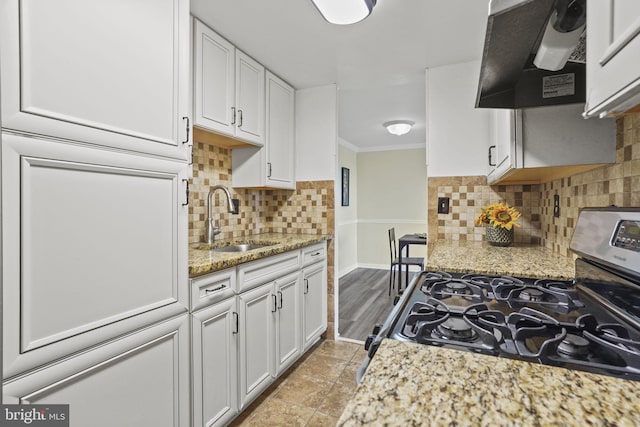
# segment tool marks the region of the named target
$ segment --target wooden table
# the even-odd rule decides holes
[[[401,280],[402,272],[402,267],[403,249],[406,248],[406,257],[409,258],[409,249],[410,245],[426,245],[427,241],[426,237],[421,237],[416,234],[406,234],[401,237],[398,241],[398,257],[399,263],[398,286],[398,292],[402,291],[401,290],[402,278]],[[405,274],[405,282],[408,286],[409,276],[409,267],[407,264]]]

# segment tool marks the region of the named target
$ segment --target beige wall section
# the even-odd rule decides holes
[[[357,153],[348,148],[343,145],[339,145],[339,162],[337,183],[340,184],[341,169],[346,166],[350,171],[350,196],[349,206],[341,206],[341,195],[337,193],[336,210],[337,244],[338,256],[338,276],[340,277],[356,268],[358,263],[357,238],[358,200],[355,196],[359,194],[357,184],[357,178],[358,174],[357,167]]]
[[[357,198],[358,208],[357,246],[359,267],[388,268],[389,262],[388,236],[387,230],[394,226],[397,238],[407,233],[426,232],[427,204],[427,183],[425,159],[425,149],[404,150],[357,153],[357,194],[351,194]],[[415,246],[411,248],[411,256],[426,256],[426,248]]]

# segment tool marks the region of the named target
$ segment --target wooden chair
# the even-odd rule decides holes
[[[418,257],[403,257],[401,266],[399,260],[397,253],[397,246],[396,244],[395,229],[391,227],[388,231],[389,237],[390,259],[391,261],[390,266],[389,289],[389,295],[391,295],[391,291],[395,284],[395,270],[398,269],[400,280],[402,276],[402,266],[408,267],[412,265],[419,266],[422,271],[424,268],[424,258]],[[400,292],[400,285],[398,290]]]

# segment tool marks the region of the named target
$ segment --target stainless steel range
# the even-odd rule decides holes
[[[581,210],[570,247],[579,257],[576,261],[576,278],[570,281],[532,279],[425,271],[416,277],[399,300],[384,324],[375,328],[365,345],[368,355],[358,374],[359,382],[382,339],[387,338],[551,365],[640,381],[640,209],[601,208]]]

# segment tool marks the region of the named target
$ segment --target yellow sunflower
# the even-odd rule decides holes
[[[475,223],[476,225],[489,224],[494,227],[499,227],[510,230],[515,226],[520,226],[517,222],[521,215],[515,208],[509,207],[503,203],[495,203],[488,206],[482,207],[481,214],[476,218]]]

